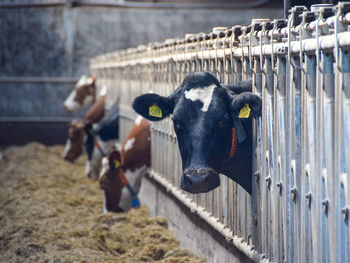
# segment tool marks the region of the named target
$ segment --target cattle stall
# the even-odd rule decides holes
[[[255,261],[263,260],[277,262],[350,262],[350,234],[349,223],[350,211],[350,43],[350,2],[342,2],[335,6],[313,6],[310,11],[301,6],[292,7],[288,19],[253,19],[251,25],[228,28],[217,27],[210,33],[188,34],[182,39],[168,39],[162,43],[155,43],[106,54],[91,59],[90,64],[91,71],[102,77],[101,82],[112,88],[108,91],[111,97],[120,99],[120,140],[124,141],[136,116],[131,106],[134,97],[147,92],[153,92],[167,97],[181,84],[187,73],[204,70],[214,73],[221,82],[225,84],[253,78],[253,91],[261,96],[263,101],[262,116],[253,122],[253,192],[252,197],[226,176],[221,176],[221,186],[206,194],[189,195],[180,189],[181,162],[174,130],[170,118],[153,123],[151,132],[152,166],[149,177],[161,185],[174,197],[202,219],[225,238],[228,244]]]

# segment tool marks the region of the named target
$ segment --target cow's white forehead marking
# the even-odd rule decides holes
[[[77,88],[87,83],[88,79],[87,76],[83,75],[75,85],[76,89]]]
[[[75,98],[77,93],[75,89],[73,89],[73,90],[69,95],[64,102],[64,105],[66,109],[70,111],[74,111],[80,108],[81,106],[78,102],[74,100]]]
[[[63,157],[67,154],[71,147],[71,140],[68,138],[66,142],[66,144],[64,150],[62,154],[62,158]]]
[[[107,207],[107,200],[105,191],[104,191],[103,206],[103,213],[106,214],[108,212]]]
[[[216,87],[216,85],[214,84],[209,86],[203,87],[201,87],[189,90],[184,92],[185,94],[186,99],[190,99],[192,101],[196,101],[198,100],[202,102],[204,104],[203,105],[201,109],[205,113],[208,109],[212,100],[214,90]]]
[[[91,85],[93,83],[93,79],[90,77],[88,78],[87,78],[85,83],[88,85]]]
[[[99,175],[99,179],[100,178],[104,175],[102,174],[105,174],[108,168],[109,162],[107,157],[103,157],[102,162],[102,167],[101,171]]]
[[[125,143],[124,150],[126,152],[132,148],[133,146],[133,144],[135,140],[135,138],[132,138],[130,139]]]
[[[135,123],[137,126],[140,125],[141,122],[143,118],[141,118],[143,117],[139,115],[135,120]]]

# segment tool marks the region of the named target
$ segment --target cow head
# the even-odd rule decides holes
[[[91,104],[95,101],[96,97],[95,98],[96,90],[95,84],[96,80],[96,75],[94,75],[90,78],[84,75],[83,75],[75,85],[75,87],[66,99],[63,104],[64,108],[68,111],[72,112],[77,110],[83,107]]]
[[[104,157],[102,163],[102,168],[99,180],[100,187],[104,192],[104,211],[122,212],[124,210],[118,206],[121,198],[124,185],[121,178],[120,173],[124,173],[124,170],[122,166],[121,153],[117,150],[113,150],[108,157]]]
[[[66,144],[64,151],[62,155],[65,160],[72,162],[76,160],[80,155],[83,151],[83,145],[85,134],[85,127],[86,123],[82,120],[72,120],[69,125],[68,136]]]
[[[176,89],[174,93],[167,97],[165,97],[155,94],[147,94],[137,97],[133,103],[133,107],[135,111],[147,119],[154,121],[161,120],[173,113],[173,122],[178,141],[179,148],[182,160],[182,168],[183,172],[181,180],[181,188],[191,193],[196,193],[207,192],[219,186],[220,184],[219,173],[224,173],[223,167],[227,164],[232,156],[232,152],[233,144],[236,139],[235,134],[240,135],[238,139],[240,141],[244,140],[242,133],[242,125],[239,116],[241,109],[247,108],[248,113],[248,117],[255,117],[260,113],[261,107],[261,101],[260,97],[250,92],[244,92],[239,94],[230,88],[222,86],[214,76],[207,72],[198,72],[187,75],[180,87]]]

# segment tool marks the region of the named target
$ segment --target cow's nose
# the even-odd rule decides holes
[[[64,160],[71,162],[73,162],[73,158],[71,156],[67,155],[65,155],[64,158]]]
[[[63,105],[64,109],[69,112],[72,112],[72,107],[70,106],[68,102],[64,102]]]
[[[98,175],[98,174],[91,170],[86,173],[86,174],[88,178],[95,180],[97,180],[99,176]]]
[[[101,190],[106,190],[106,183],[102,180],[101,181],[100,179],[99,184]]]
[[[68,111],[69,111],[69,110],[68,106],[66,102],[64,102],[63,105],[64,109]]]
[[[220,179],[217,172],[211,168],[203,168],[199,169],[185,169],[181,181],[181,188],[186,191],[194,194],[197,193],[204,193],[208,192],[212,190],[220,185]]]

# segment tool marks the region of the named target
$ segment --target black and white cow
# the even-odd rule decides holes
[[[220,185],[219,173],[226,175],[238,183],[251,194],[252,188],[252,124],[251,117],[257,117],[261,112],[261,98],[251,92],[251,81],[241,82],[230,85],[221,85],[215,76],[206,71],[188,74],[180,86],[168,98],[155,94],[145,94],[136,98],[133,104],[134,110],[147,119],[154,121],[158,121],[172,114],[172,118],[178,141],[182,162],[183,174],[181,180],[181,188],[191,193],[201,193],[210,191]]]

